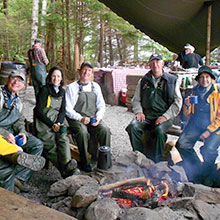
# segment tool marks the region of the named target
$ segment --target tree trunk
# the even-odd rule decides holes
[[[116,33],[117,46],[119,57],[121,63],[123,60],[122,51],[120,41],[120,36],[117,34]]]
[[[8,25],[6,25],[5,33],[6,35],[5,34],[6,38],[5,40],[6,44],[6,55],[5,59],[8,60],[10,59],[10,55],[9,40]],[[5,20],[6,24],[8,24],[8,9],[7,11],[8,7],[8,3],[7,0],[3,0],[3,7],[5,11],[4,10]]]
[[[101,20],[100,23],[100,40],[99,51],[98,62],[102,68],[103,64],[103,55],[104,39],[104,31],[105,25],[104,27],[105,23],[104,25],[104,20]]]
[[[139,60],[138,53],[138,39],[135,39],[134,48],[134,61],[138,61]]]
[[[77,71],[80,67],[80,39],[76,38],[78,39],[75,39],[74,52],[74,73],[77,72]]]
[[[39,0],[33,0],[32,11],[32,20],[31,35],[31,46],[33,45],[34,41],[37,37],[38,31],[38,21],[39,5]]]
[[[64,0],[61,0],[62,4],[62,59],[61,57],[62,61],[62,65],[64,73],[65,74],[66,66],[66,62],[65,53],[66,55],[65,50],[65,21],[64,23],[65,17],[65,13]]]
[[[109,63],[112,67],[113,63],[114,65],[113,54],[112,39],[111,32],[111,28],[110,26],[108,33],[108,37],[109,51]]]
[[[68,60],[67,66],[68,72],[67,77],[70,78],[71,78],[72,69],[71,54],[71,41],[70,32],[69,23],[70,11],[70,7],[69,0],[66,0],[66,26],[67,42],[67,62]]]
[[[47,0],[42,0],[42,13],[41,28],[42,28],[41,33],[41,38],[44,43],[45,41],[45,24],[44,17],[46,16],[47,8]]]

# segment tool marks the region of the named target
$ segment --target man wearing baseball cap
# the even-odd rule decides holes
[[[200,55],[196,53],[194,53],[195,49],[195,47],[194,47],[188,43],[184,46],[185,52],[185,54],[183,58],[182,67],[186,69],[193,68],[198,68],[199,66],[200,64],[200,66],[204,65]]]
[[[92,159],[97,160],[97,148],[93,149],[89,148],[89,139],[94,138],[98,140],[100,146],[110,146],[110,129],[106,126],[102,120],[104,116],[105,110],[105,103],[100,86],[96,82],[92,81],[93,71],[93,65],[89,62],[82,62],[80,69],[80,79],[74,82],[67,86],[66,93],[66,112],[67,120],[72,131],[75,137],[80,154],[80,167],[83,171],[90,172],[92,169],[88,159],[88,150],[92,156]]]
[[[133,107],[133,111],[135,114],[135,119],[130,123],[126,129],[129,135],[132,147],[134,151],[139,151],[145,154],[147,157],[152,159],[156,162],[163,160],[163,154],[164,148],[167,138],[166,132],[172,124],[174,119],[179,113],[181,109],[182,105],[182,97],[179,89],[179,85],[177,81],[177,77],[163,71],[164,62],[161,55],[157,54],[152,54],[149,59],[149,63],[151,70],[139,81],[136,89],[135,94],[132,100]],[[145,130],[151,130],[152,143],[147,146],[144,145],[142,135]]]
[[[215,84],[215,77],[213,73],[211,68],[207,66],[203,66],[199,68],[199,70],[196,79],[198,81],[198,85],[193,88],[191,94],[185,98],[184,103],[184,113],[189,119],[189,120],[183,132],[180,136],[176,146],[181,156],[183,161],[179,165],[183,166],[185,170],[189,180],[195,183],[202,183],[206,185],[213,186],[217,183],[219,188],[220,184],[218,179],[219,177],[219,171],[217,171],[217,167],[215,161],[218,155],[218,149],[220,142],[220,89],[219,85]],[[202,164],[194,149],[195,143],[200,140],[204,140],[204,144],[201,148],[201,153],[203,157],[204,161]],[[196,98],[196,102],[192,101]]]
[[[2,157],[0,159],[0,186],[12,191],[14,190],[14,177],[24,182],[28,181],[33,173],[33,170],[37,170],[33,167],[28,167],[33,169],[31,170],[20,165],[24,165],[28,160],[33,162],[37,167],[41,169],[45,162],[44,158],[40,157],[43,150],[43,145],[41,141],[32,135],[27,132],[25,128],[25,119],[22,113],[23,109],[22,103],[18,95],[19,91],[24,87],[25,83],[25,77],[24,73],[18,70],[14,70],[8,77],[6,86],[0,87],[0,136],[6,140],[9,144],[16,145],[16,136],[18,135],[22,140],[19,145],[21,145],[19,149],[15,147],[11,153],[17,152],[17,150],[26,152],[27,154],[24,155],[23,160],[22,157],[19,164],[14,168],[11,162],[7,161],[10,159],[9,157],[6,158]],[[16,164],[18,156],[14,155],[10,158],[14,158]],[[8,150],[4,151],[1,155],[6,155]]]

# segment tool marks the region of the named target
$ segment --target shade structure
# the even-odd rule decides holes
[[[196,48],[196,52],[202,55],[206,55],[207,31],[208,6],[212,4],[212,16],[211,43],[210,48],[212,50],[220,45],[220,0],[209,1],[199,0],[98,0],[107,6],[114,12],[123,18],[150,37],[159,43],[165,46],[170,50],[177,53],[181,51],[186,43],[190,43]]]

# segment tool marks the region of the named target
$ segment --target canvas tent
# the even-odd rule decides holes
[[[165,46],[170,50],[177,53],[181,51],[186,43],[190,43],[196,47],[196,52],[202,55],[206,55],[207,37],[207,28],[208,8],[211,4],[211,35],[210,48],[211,50],[220,45],[220,0],[207,1],[201,0],[98,0],[108,6],[113,11],[156,41]]]

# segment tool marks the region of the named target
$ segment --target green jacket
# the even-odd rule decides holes
[[[0,134],[6,138],[7,138],[10,133],[16,135],[19,133],[24,133],[28,138],[28,133],[26,132],[25,125],[25,118],[23,115],[23,105],[19,97],[17,97],[15,102],[15,106],[14,108],[10,110],[10,109],[5,107],[5,103],[4,96],[2,90],[2,88],[0,88]]]

